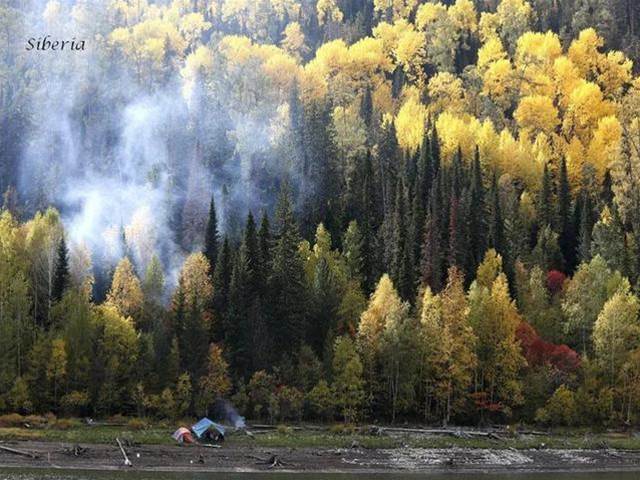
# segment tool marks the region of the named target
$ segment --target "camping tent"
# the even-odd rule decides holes
[[[210,436],[214,438],[220,438],[224,439],[225,432],[225,428],[221,425],[216,423],[205,417],[190,428],[195,434],[199,438]],[[207,432],[211,432],[208,436]]]
[[[178,442],[181,443],[193,443],[194,441],[191,433],[188,429],[184,427],[181,427],[173,433],[172,438]]]

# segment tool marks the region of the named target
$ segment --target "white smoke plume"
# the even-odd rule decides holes
[[[113,265],[125,252],[132,257],[141,276],[152,255],[157,254],[163,263],[171,284],[186,254],[200,247],[211,195],[215,194],[221,229],[232,230],[227,209],[258,212],[272,203],[276,192],[254,184],[254,169],[262,165],[269,152],[282,148],[283,124],[288,121],[286,105],[275,105],[271,111],[258,115],[233,110],[224,105],[226,95],[222,92],[219,101],[226,113],[227,131],[223,133],[233,147],[215,166],[200,151],[221,138],[213,133],[221,121],[211,109],[214,99],[207,98],[177,72],[162,87],[141,85],[113,61],[105,40],[113,26],[104,17],[105,3],[88,0],[66,1],[34,1],[24,5],[26,35],[37,37],[49,34],[54,38],[73,38],[86,40],[86,50],[82,52],[39,52],[27,57],[38,80],[31,98],[32,126],[26,134],[20,168],[19,192],[31,213],[50,204],[60,209],[71,244],[86,245],[92,253],[94,266]],[[271,165],[276,170],[287,166]]]

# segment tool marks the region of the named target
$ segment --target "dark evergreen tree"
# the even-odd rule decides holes
[[[468,218],[469,224],[469,272],[475,272],[482,260],[486,250],[486,210],[484,188],[479,150],[476,146],[474,160],[471,173],[469,216]]]
[[[429,286],[436,292],[440,291],[443,285],[444,265],[444,241],[443,224],[441,216],[443,211],[443,205],[441,193],[442,189],[441,185],[442,181],[437,181],[431,191],[428,212],[425,220],[423,245],[422,246],[420,266],[421,278],[422,283]]]
[[[494,248],[498,253],[505,254],[504,231],[504,224],[499,189],[496,172],[493,173],[490,195],[490,213],[488,229],[488,247]]]
[[[242,245],[244,247],[248,273],[250,277],[249,280],[252,294],[259,295],[261,282],[264,278],[264,270],[258,271],[262,269],[261,262],[262,264],[260,242],[258,235],[257,226],[254,219],[253,214],[249,211],[247,218]]]
[[[433,171],[434,167],[433,163],[431,146],[429,136],[425,129],[425,131],[419,153],[417,171],[416,183],[414,189],[414,194],[418,201],[417,205],[423,214],[426,212],[430,190],[433,182]]]
[[[601,200],[603,204],[612,207],[613,205],[614,194],[613,189],[613,183],[611,175],[610,170],[607,170],[603,178],[601,188]]]
[[[395,198],[394,193],[394,189],[397,178],[397,167],[400,163],[400,159],[395,127],[392,121],[382,129],[382,137],[379,142],[378,151],[378,172],[382,197],[382,206],[381,213],[386,215],[388,212],[393,210]]]
[[[370,86],[367,86],[364,91],[361,101],[360,106],[360,115],[366,126],[368,131],[371,129],[373,117],[373,104],[371,88]]]
[[[548,225],[551,226],[555,225],[553,218],[553,211],[552,186],[551,175],[545,162],[543,171],[542,184],[538,198],[537,206],[538,214],[538,224],[540,229],[541,229]]]
[[[463,165],[462,152],[460,147],[459,147],[453,159],[450,169],[451,170],[450,175],[451,184],[450,189],[451,189],[450,194],[455,197],[459,199],[462,190],[464,181],[463,176]]]
[[[219,237],[217,217],[214,195],[211,196],[208,219],[206,226],[204,242],[204,248],[203,252],[210,265],[210,271],[213,275],[215,268],[218,255],[218,251]]]
[[[252,275],[246,240],[240,247],[236,256],[232,272],[229,288],[229,304],[228,311],[225,317],[224,338],[225,351],[237,378],[244,378],[248,375],[251,362],[249,351],[251,347],[251,326],[249,322],[251,308],[256,296],[251,285],[252,281]]]
[[[573,221],[571,209],[571,195],[566,163],[564,156],[561,161],[558,183],[558,214],[557,212],[559,238],[558,243],[568,272],[572,272],[575,266],[576,252],[575,236],[573,230]]]
[[[256,259],[254,270],[257,284],[260,296],[264,296],[266,293],[266,288],[267,280],[271,265],[270,262],[270,258],[272,245],[271,230],[269,219],[265,210],[262,217],[259,231],[258,232],[258,250],[259,254],[255,257]]]
[[[332,340],[335,334],[336,326],[336,321],[340,300],[335,277],[326,257],[323,256],[318,259],[313,276],[313,282],[311,286],[312,300],[312,317],[307,334],[307,341],[314,349],[317,355],[322,355],[327,344],[333,344]]]
[[[68,253],[64,236],[63,234],[58,245],[56,263],[53,280],[52,291],[52,298],[55,302],[61,299],[68,284],[69,276]]]
[[[415,272],[414,276],[418,278],[420,274],[419,262],[415,261],[421,257],[421,249],[424,236],[424,218],[425,220],[428,204],[428,199],[432,181],[431,174],[431,155],[429,138],[425,130],[425,132],[417,161],[415,181],[412,190],[411,216],[410,219],[411,226],[410,230],[411,236],[408,240],[413,251],[412,252],[413,263]]]
[[[413,274],[413,245],[408,242],[412,237],[407,219],[407,200],[403,181],[399,180],[396,189],[396,196],[395,207],[392,219],[392,230],[393,234],[390,238],[391,244],[390,248],[391,256],[391,277],[395,284],[399,294],[406,300],[413,300],[413,291],[414,287]]]
[[[181,365],[181,370],[189,373],[192,379],[198,379],[204,373],[206,366],[206,360],[209,342],[209,333],[202,313],[195,302],[189,302],[186,306],[184,318],[184,326],[179,342],[179,346]]]
[[[213,322],[211,336],[214,341],[219,341],[225,338],[225,334],[222,330],[226,324],[226,317],[229,305],[229,288],[233,266],[232,257],[232,253],[228,238],[225,236],[216,261],[216,266],[213,277],[213,283],[214,291],[212,301],[213,312],[215,321]]]
[[[276,234],[271,252],[272,263],[268,282],[269,324],[270,335],[277,346],[277,351],[272,352],[274,358],[280,358],[285,354],[297,351],[305,337],[306,325],[307,299],[303,263],[298,251],[300,237],[293,213],[288,184],[284,183],[282,187],[276,213]]]
[[[379,253],[376,240],[376,232],[380,224],[380,214],[379,193],[370,152],[368,150],[363,167],[362,192],[362,198],[360,202],[362,210],[360,217],[359,225],[362,235],[362,253],[363,263],[362,267],[363,285],[366,292],[371,292],[380,274]]]
[[[405,81],[405,75],[403,67],[400,65],[398,65],[393,72],[392,81],[392,95],[394,99],[399,98],[403,88]]]
[[[439,138],[435,124],[432,126],[431,135],[430,145],[431,151],[431,172],[432,184],[438,174],[441,164],[441,155],[440,142]]]
[[[459,197],[451,194],[449,204],[449,240],[448,259],[449,267],[456,266],[465,273],[469,265],[469,256],[470,252],[469,243],[469,220],[468,216],[469,194],[468,190],[464,189]]]
[[[591,258],[591,238],[594,221],[593,222],[593,217],[591,201],[589,196],[586,191],[582,193],[580,201],[580,218],[579,229],[578,260],[581,262],[588,262]]]
[[[338,172],[338,163],[336,159],[336,151],[333,141],[334,135],[331,117],[331,106],[325,102],[310,102],[304,109],[303,143],[304,151],[300,189],[306,191],[313,191],[315,195],[309,195],[302,210],[304,217],[300,226],[305,237],[310,237],[318,224],[323,222],[330,232],[339,232],[342,227],[340,220],[342,204],[339,200],[341,191],[346,187],[344,179]]]

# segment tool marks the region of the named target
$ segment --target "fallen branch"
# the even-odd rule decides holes
[[[14,454],[28,457],[32,459],[36,459],[40,457],[36,454],[29,452],[12,448],[3,446],[0,446],[0,450],[8,452]]]
[[[253,431],[253,433],[258,433],[262,430],[276,430],[280,427],[278,425],[260,424],[251,424],[250,427]],[[296,426],[288,425],[287,428],[291,430],[297,431],[312,430],[319,430],[323,427],[305,426]]]
[[[129,459],[125,451],[119,438],[116,438],[116,441],[124,458],[124,465],[127,466],[131,467],[132,466],[132,462]]]
[[[545,436],[549,436],[548,432],[529,430],[519,430],[515,433],[517,433],[521,435],[526,435]]]
[[[462,429],[427,429],[411,428],[389,427],[376,427],[380,432],[399,433],[408,433],[428,435],[447,435],[457,437],[486,437],[499,439],[498,435],[494,432],[490,431],[466,430]]]

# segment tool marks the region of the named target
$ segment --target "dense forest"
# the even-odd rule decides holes
[[[602,426],[640,425],[640,82],[633,64],[640,60],[640,3],[632,0],[112,0],[4,1],[0,4],[0,190],[4,192],[0,214],[0,412],[106,416],[116,414],[173,418],[208,413],[218,398],[228,399],[247,417],[272,421],[399,421],[472,424],[499,422]],[[39,52],[24,49],[28,37],[85,40],[85,51]]]

